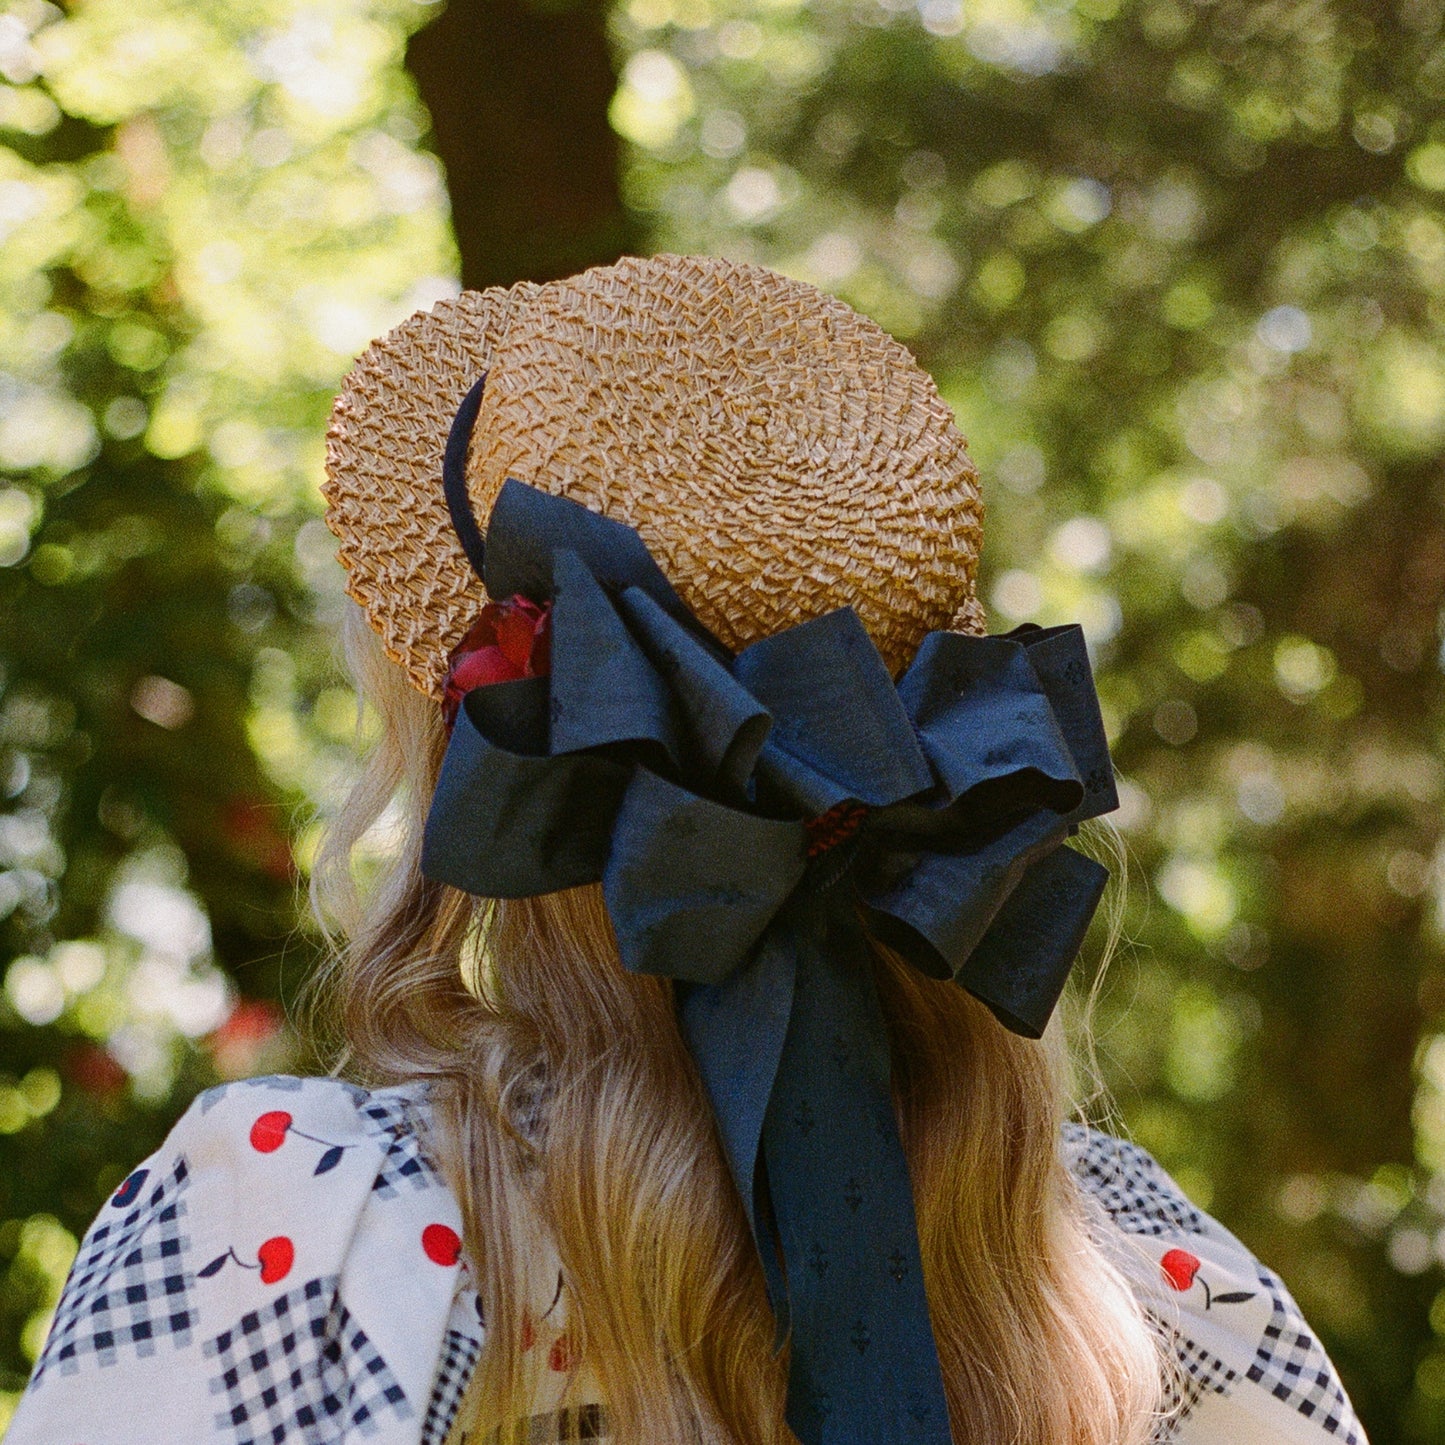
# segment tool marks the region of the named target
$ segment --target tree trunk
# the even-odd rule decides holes
[[[527,279],[548,280],[613,260],[636,245],[635,232],[620,197],[617,141],[607,117],[617,79],[606,37],[607,6],[599,0],[547,5],[534,0],[452,0],[440,17],[412,37],[405,59],[432,117],[434,146],[445,166],[464,286],[475,289]]]

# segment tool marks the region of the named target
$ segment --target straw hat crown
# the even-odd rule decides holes
[[[893,671],[904,666],[927,631],[941,627],[983,631],[974,585],[982,530],[977,478],[964,442],[932,381],[899,343],[836,298],[762,268],[708,257],[628,258],[559,282],[469,293],[413,317],[367,349],[346,379],[327,436],[327,521],[340,540],[349,588],[416,687],[439,697],[450,650],[470,626],[485,595],[452,529],[441,487],[441,455],[456,405],[484,370],[487,380],[466,464],[471,507],[481,525],[507,476],[633,525],[690,608],[734,649],[842,605],[854,608]]]

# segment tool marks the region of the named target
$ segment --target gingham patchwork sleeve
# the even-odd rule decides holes
[[[423,1097],[414,1090],[365,1091],[334,1080],[271,1078],[218,1088],[199,1097],[160,1149],[125,1180],[86,1233],[33,1375],[6,1435],[6,1445],[181,1445],[289,1441],[345,1445],[364,1439],[395,1445],[443,1445],[483,1341],[483,1331],[461,1250],[459,1209],[426,1151]]]
[[[1094,1201],[1105,1244],[1133,1285],[1138,1298],[1180,1363],[1166,1415],[1154,1437],[1157,1445],[1367,1445],[1365,1434],[1331,1363],[1283,1282],[1222,1226],[1194,1206],[1152,1157],[1135,1145],[1082,1126],[1066,1125],[1062,1135],[1065,1158],[1086,1197]]]

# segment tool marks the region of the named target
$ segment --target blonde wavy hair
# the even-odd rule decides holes
[[[574,1304],[569,1330],[601,1384],[615,1445],[783,1445],[786,1357],[775,1354],[762,1274],[695,1069],[677,1030],[669,982],[623,971],[598,886],[516,901],[478,900],[421,876],[420,837],[446,742],[440,713],[387,658],[356,608],[343,638],[352,676],[382,724],[357,785],[329,828],[313,874],[313,903],[340,935],[317,997],[342,1070],[367,1082],[431,1081],[439,1154],[460,1200],[489,1340],[467,1401],[469,1438],[480,1440],[529,1412],[521,1345],[531,1254],[521,1221],[535,1214],[552,1233]],[[1066,1106],[1066,1062],[1057,1026],[1041,1044],[1014,1036],[958,986],[923,978],[879,945],[875,965],[893,1042],[895,1102],[914,1184],[926,1285],[956,1441],[994,1445],[1143,1445],[1158,1422],[1165,1366],[1158,1337],[1091,1233],[1086,1206],[1059,1155],[1058,1131]],[[361,888],[352,862],[359,842],[385,817],[395,830],[389,861]],[[544,1148],[520,1121],[542,1075],[546,1088]]]

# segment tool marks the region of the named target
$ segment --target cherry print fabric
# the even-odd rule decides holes
[[[463,1400],[486,1338],[462,1245],[460,1213],[428,1150],[426,1095],[421,1085],[369,1092],[335,1080],[272,1078],[226,1086],[201,1095],[160,1149],[125,1180],[86,1234],[31,1381],[4,1440],[8,1445],[478,1445],[460,1429]],[[1225,1229],[1193,1206],[1145,1151],[1093,1130],[1066,1124],[1060,1145],[1104,1243],[1179,1362],[1168,1415],[1154,1432],[1156,1445],[1364,1445],[1365,1436],[1326,1356],[1282,1282]],[[608,1438],[595,1381],[570,1344],[567,1297],[554,1246],[530,1221],[533,1291],[522,1326],[533,1391],[532,1410],[505,1437],[536,1443]]]
[[[1255,1258],[1233,1234],[1192,1205],[1161,1167],[1137,1145],[1070,1123],[1061,1131],[1064,1157],[1096,1215],[1098,1237],[1133,1286],[1136,1295],[1180,1363],[1166,1414],[1153,1438],[1160,1445],[1367,1445],[1365,1434],[1329,1360],[1282,1281]]]
[[[155,1156],[141,1164],[105,1206],[83,1242],[36,1370],[6,1436],[8,1445],[220,1445],[347,1445],[363,1439],[393,1445],[442,1445],[484,1338],[473,1289],[460,1257],[460,1211],[428,1155],[418,1126],[420,1094],[389,1090],[370,1093],[332,1080],[268,1079],[214,1089],[198,1098]]]

